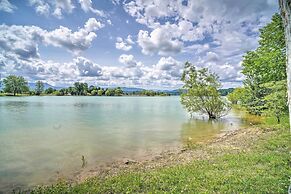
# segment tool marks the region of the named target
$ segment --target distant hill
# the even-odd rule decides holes
[[[58,89],[57,90],[62,88],[63,87],[59,87],[53,86],[47,83],[43,83],[44,85],[44,89],[50,88],[50,87],[54,89]],[[36,86],[36,84],[34,83],[28,83],[29,88],[32,90],[34,90]]]
[[[143,91],[146,89],[138,88],[125,87],[121,87],[122,91],[126,93],[130,93]]]
[[[230,93],[234,91],[234,88],[228,88],[226,89],[219,89],[219,94],[220,92],[221,96],[226,96]]]
[[[179,89],[171,90],[162,90],[152,89],[148,89],[156,92],[161,92],[172,95],[178,95],[180,94],[180,90]],[[139,88],[123,87],[120,88],[124,91],[123,92],[127,93],[140,92],[145,90],[147,89]]]
[[[180,95],[181,94],[181,90],[180,89],[176,89],[174,90],[154,90],[154,91],[166,93],[172,95]]]

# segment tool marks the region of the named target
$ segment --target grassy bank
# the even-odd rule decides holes
[[[234,133],[226,135],[213,142],[200,146],[194,146],[195,148],[185,151],[180,154],[191,156],[189,162],[178,162],[174,165],[167,165],[151,169],[145,168],[137,168],[134,170],[124,170],[114,175],[109,175],[102,178],[99,177],[91,178],[81,183],[70,185],[64,182],[51,186],[38,188],[33,191],[33,193],[100,193],[135,193],[162,192],[179,193],[183,192],[192,193],[198,192],[207,193],[212,192],[225,193],[287,193],[291,173],[289,156],[290,146],[290,134],[288,126],[280,125],[274,125],[270,119],[267,124],[234,132]],[[197,152],[204,152],[204,157],[196,158],[194,157]],[[173,156],[177,161],[182,160],[182,155]]]

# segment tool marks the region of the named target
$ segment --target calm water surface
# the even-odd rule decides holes
[[[159,152],[164,149],[174,147],[189,141],[200,141],[213,136],[223,130],[230,130],[245,125],[241,118],[241,113],[233,111],[226,117],[217,122],[209,122],[201,117],[195,120],[190,120],[188,114],[183,110],[178,97],[0,97],[0,191],[6,191],[7,188],[32,186],[36,184],[47,183],[55,180],[60,174],[65,177],[71,177],[73,173],[81,169],[81,158],[84,154],[88,164],[87,168],[104,162],[108,162],[123,158],[138,158],[150,153]]]

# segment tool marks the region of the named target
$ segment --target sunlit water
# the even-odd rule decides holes
[[[200,141],[213,136],[223,130],[230,130],[245,125],[240,117],[242,113],[233,111],[227,117],[215,122],[210,122],[202,118],[191,120],[180,104],[179,97],[0,97],[0,191],[6,191],[11,188],[23,188],[37,184],[48,183],[54,181],[58,175],[68,177],[81,168],[82,162],[80,158],[84,155],[89,167],[105,162],[109,162],[123,158],[136,158],[152,152],[158,152],[165,149],[181,145],[189,140],[194,141]]]

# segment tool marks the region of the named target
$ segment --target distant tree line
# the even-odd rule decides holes
[[[225,89],[218,89],[218,93],[219,92],[221,96],[226,96],[234,91],[234,88],[229,88]]]
[[[87,83],[75,82],[72,87],[64,88],[58,90],[51,87],[45,89],[43,81],[37,81],[35,84],[35,88],[31,90],[29,89],[28,82],[21,76],[10,75],[3,80],[3,85],[4,87],[3,92],[9,95],[13,95],[13,96],[25,94],[23,95],[43,95],[66,96],[120,96],[127,95],[150,96],[169,96],[170,94],[165,92],[161,92],[150,90],[145,90],[130,92],[124,92],[121,87],[111,88],[103,88],[91,85],[89,87]]]

